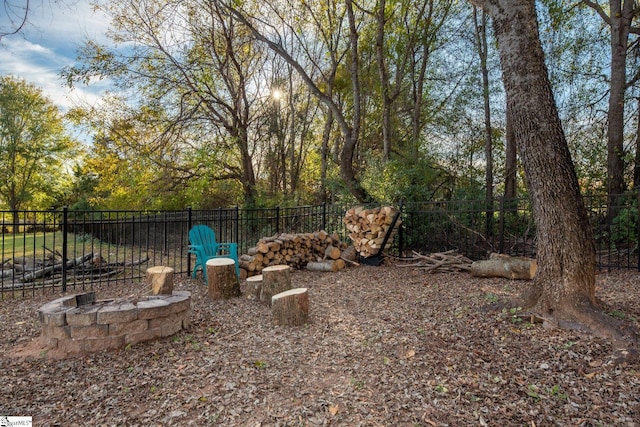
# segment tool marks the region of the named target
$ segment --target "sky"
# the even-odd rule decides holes
[[[40,88],[49,99],[64,112],[79,102],[88,102],[92,105],[97,102],[101,93],[108,88],[108,82],[104,81],[88,86],[80,85],[72,90],[68,88],[60,77],[62,68],[76,63],[77,50],[86,40],[91,39],[107,43],[106,33],[109,21],[105,16],[93,11],[88,0],[31,0],[27,26],[22,33],[3,37],[0,43],[0,76],[10,75],[22,78]],[[0,6],[0,28],[5,29],[9,26],[6,9]],[[25,5],[27,0],[8,0],[16,4]]]

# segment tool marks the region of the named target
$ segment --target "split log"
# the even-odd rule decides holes
[[[146,272],[146,281],[148,285],[150,285],[153,295],[170,295],[173,293],[174,283],[174,268],[163,266],[155,266],[147,269]]]
[[[290,267],[287,265],[275,265],[264,268],[262,271],[263,280],[260,295],[260,300],[261,302],[270,306],[272,302],[272,297],[277,294],[291,289],[291,282]]]
[[[325,250],[324,255],[325,259],[330,258],[328,259],[336,260],[340,258],[341,254],[341,253],[340,249],[335,247],[331,245],[329,245]]]
[[[272,315],[275,324],[283,326],[300,326],[308,322],[309,305],[308,288],[295,288],[272,296]]]
[[[531,280],[534,276],[537,270],[537,260],[524,257],[513,257],[503,254],[492,253],[488,260],[477,261],[472,264],[470,271],[473,276],[480,277],[503,277],[516,280]]]
[[[235,269],[235,260],[228,258],[213,258],[206,262],[208,286],[208,293],[210,298],[214,300],[227,299],[240,296],[241,292]]]
[[[379,254],[390,246],[401,222],[401,220],[398,216],[398,210],[389,206],[384,206],[371,209],[365,209],[362,207],[357,207],[347,210],[343,219],[344,224],[349,232],[349,236],[353,243],[355,248],[361,257],[365,258],[374,256]],[[385,238],[388,233],[388,238],[385,244]],[[384,243],[385,247],[381,247]],[[396,221],[394,225],[394,218]]]
[[[358,259],[358,254],[354,246],[352,244],[342,251],[341,256],[342,259],[354,262]]]

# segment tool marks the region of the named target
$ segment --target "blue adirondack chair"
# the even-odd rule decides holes
[[[215,258],[230,258],[235,261],[236,275],[240,277],[237,243],[221,243],[217,242],[214,230],[205,225],[196,225],[189,232],[189,239],[190,243],[188,252],[196,255],[196,262],[191,276],[195,279],[198,269],[202,269],[205,282],[207,282],[206,262],[210,259]]]

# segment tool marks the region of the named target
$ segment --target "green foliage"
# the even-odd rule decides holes
[[[431,200],[439,195],[442,196],[446,194],[451,177],[445,170],[439,167],[431,159],[393,160],[385,163],[377,159],[369,162],[362,179],[362,186],[379,202],[396,202],[403,201],[407,202]]]
[[[529,384],[526,391],[526,394],[530,397],[536,402],[540,401],[541,397],[539,393],[539,389],[536,385],[532,384]]]
[[[485,300],[490,303],[496,303],[498,302],[498,298],[495,294],[491,293],[487,293],[485,296]]]
[[[611,236],[610,234],[611,241],[615,243],[637,244],[637,231],[638,209],[636,206],[630,206],[622,209],[619,213],[613,220],[611,227]]]
[[[15,211],[25,208],[39,209],[51,207],[54,202],[52,195],[60,192],[58,185],[65,175],[63,159],[73,154],[74,143],[65,131],[63,117],[53,103],[43,95],[40,89],[19,79],[8,76],[0,77],[0,202],[10,209]]]

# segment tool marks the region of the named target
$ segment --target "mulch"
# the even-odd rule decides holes
[[[466,273],[427,273],[420,268],[357,266],[334,273],[297,271],[292,274],[292,287],[309,287],[310,321],[305,327],[274,327],[269,308],[255,301],[246,283],[242,283],[243,296],[223,301],[211,301],[202,280],[181,279],[175,288],[192,291],[191,324],[189,329],[165,339],[137,344],[118,350],[63,359],[43,350],[28,352],[41,334],[36,309],[61,295],[59,291],[0,301],[0,382],[0,415],[32,416],[35,426],[87,426],[91,425],[148,426],[479,426],[640,426],[640,364],[635,359],[619,364],[610,357],[614,350],[606,340],[567,330],[549,329],[518,316],[518,309],[490,311],[486,306],[509,299],[529,283],[497,278],[475,278]],[[636,326],[640,317],[640,273],[633,271],[601,272],[597,277],[599,297],[604,300],[610,315]],[[146,284],[131,284],[96,288],[99,299],[147,293]]]

